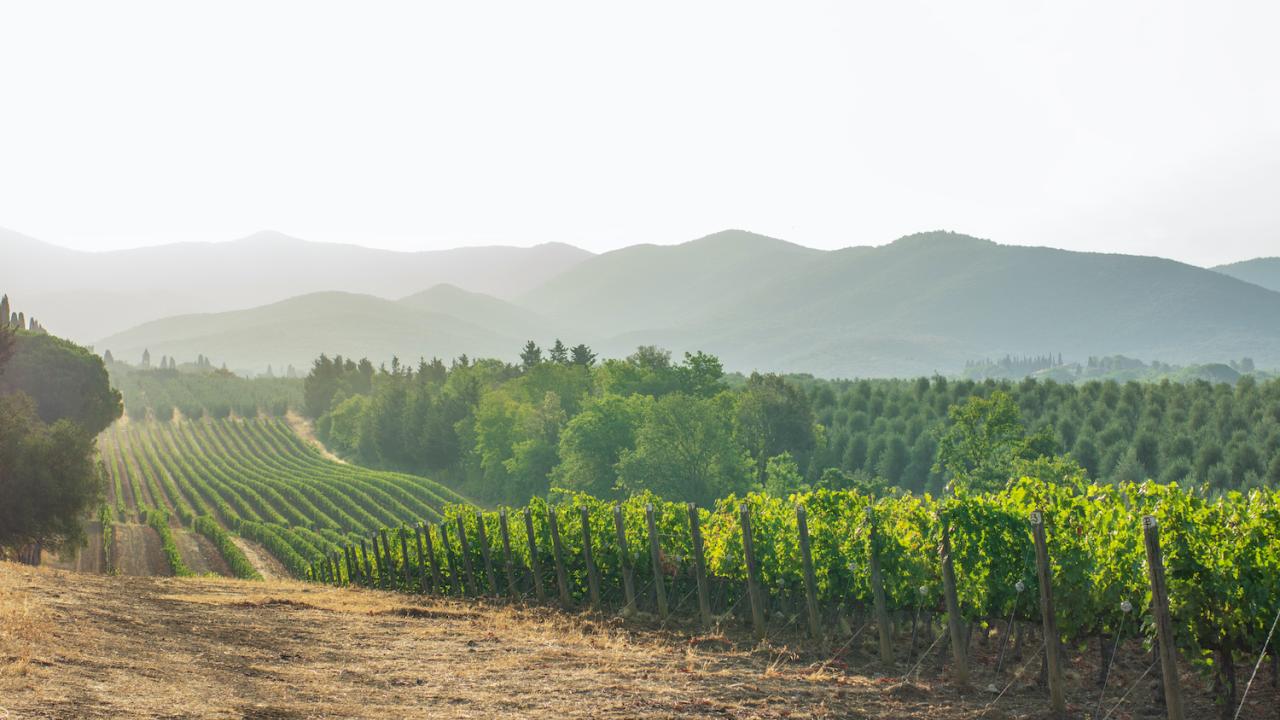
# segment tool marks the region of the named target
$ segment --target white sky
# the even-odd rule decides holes
[[[913,231],[946,228],[1010,243],[1162,255],[1202,265],[1280,253],[1280,9],[1277,3],[1107,2],[724,2],[562,3],[0,2],[0,225],[67,247],[102,249],[185,240],[226,240],[269,227],[303,238],[404,249],[565,241],[598,251],[639,242],[675,243],[731,226],[819,247],[879,244]]]

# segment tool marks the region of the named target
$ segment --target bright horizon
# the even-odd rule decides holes
[[[598,253],[638,243],[675,244],[736,227],[819,249],[882,244],[915,232],[944,228],[1007,244],[1159,256],[1204,267],[1280,253],[1280,98],[1272,77],[1280,52],[1268,35],[1280,20],[1280,8],[1264,3],[1239,3],[1233,13],[1193,3],[949,6],[910,2],[866,9],[848,4],[655,4],[633,11],[584,3],[429,8],[398,2],[350,13],[339,5],[228,3],[200,10],[165,2],[7,4],[0,21],[0,226],[52,244],[84,250],[235,240],[268,227],[301,239],[400,250],[564,242]]]

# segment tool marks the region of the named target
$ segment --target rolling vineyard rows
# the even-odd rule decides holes
[[[173,423],[133,422],[115,425],[103,434],[99,444],[116,519],[136,519],[151,525],[160,535],[164,552],[176,575],[185,571],[168,526],[174,524],[189,528],[212,541],[237,577],[255,577],[259,575],[228,535],[228,530],[262,545],[295,575],[304,576],[311,561],[381,527],[419,519],[439,520],[445,504],[466,502],[460,495],[423,477],[371,470],[330,461],[295,435],[282,421],[274,419],[228,420]]]
[[[417,592],[558,599],[565,605],[691,615],[705,626],[733,619],[754,625],[759,639],[802,628],[828,639],[873,624],[878,610],[900,628],[910,623],[915,654],[918,620],[947,614],[945,547],[950,549],[956,607],[965,629],[999,627],[1003,640],[1014,623],[1041,623],[1037,561],[1029,519],[1034,510],[1043,518],[1057,630],[1070,648],[1095,638],[1104,650],[1117,640],[1155,635],[1142,517],[1151,516],[1161,531],[1169,610],[1178,652],[1201,669],[1214,670],[1221,693],[1235,697],[1233,657],[1264,650],[1280,604],[1280,490],[1213,496],[1156,483],[1065,486],[1024,479],[999,494],[963,494],[943,500],[910,496],[874,498],[851,491],[816,491],[784,499],[761,494],[727,498],[706,510],[641,495],[615,506],[585,495],[563,495],[552,505],[537,499],[520,511],[481,512],[459,504],[447,507],[443,520],[382,530],[336,551],[310,567],[312,579]],[[749,572],[744,538],[749,538],[755,572]],[[876,607],[879,588],[883,590],[883,609]]]

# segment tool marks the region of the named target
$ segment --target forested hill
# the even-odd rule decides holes
[[[524,340],[586,342],[604,356],[624,356],[640,345],[659,345],[677,352],[703,350],[718,355],[730,371],[806,372],[831,377],[957,374],[974,358],[1049,352],[1064,354],[1067,362],[1118,355],[1186,366],[1248,356],[1262,369],[1280,367],[1280,293],[1210,270],[1156,258],[1004,245],[944,231],[911,235],[884,246],[821,251],[742,231],[727,231],[676,246],[636,246],[584,259],[528,291],[509,293],[505,300],[424,282],[421,294],[395,302],[366,297],[313,296],[237,313],[187,317],[145,326],[95,343],[133,362],[143,349],[184,358],[203,353],[233,369],[260,371],[268,364],[304,366],[321,351],[367,357],[376,363],[464,354],[513,360]]]
[[[374,294],[386,298],[402,297],[442,282],[499,296],[517,295],[568,269],[591,253],[565,244],[546,244],[533,247],[475,247],[423,252],[395,252],[352,245],[310,242],[274,232],[262,232],[231,242],[174,244],[107,252],[79,252],[56,246],[0,228],[0,288],[24,301],[54,333],[81,342],[89,342],[151,320],[187,313],[211,313],[253,307],[312,292],[339,291]]]
[[[1212,268],[1216,271],[1244,281],[1252,283],[1261,287],[1280,292],[1280,257],[1268,257],[1266,258],[1258,258]]]

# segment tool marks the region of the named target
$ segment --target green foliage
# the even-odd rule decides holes
[[[115,426],[102,436],[100,445],[108,475],[115,471],[116,502],[127,496],[167,507],[183,521],[214,540],[237,575],[246,568],[233,549],[211,532],[210,522],[264,544],[292,573],[306,568],[310,561],[341,546],[350,536],[402,521],[438,518],[443,505],[462,502],[461,496],[425,478],[357,467],[328,461],[277,419],[150,422]]]
[[[282,417],[289,408],[302,409],[302,380],[270,377],[244,378],[225,371],[205,367],[199,363],[166,369],[137,367],[120,362],[106,362],[111,382],[122,393],[126,411],[133,417],[146,418],[148,409],[157,420],[166,421],[172,417],[175,409],[186,419],[198,419],[207,413],[224,418],[232,412],[242,417],[252,417],[260,412]]]
[[[91,436],[100,432],[121,415],[121,395],[111,388],[102,359],[85,348],[51,335],[18,331],[14,339],[12,355],[0,376],[0,394],[24,393],[35,401],[39,416],[46,424],[65,419],[77,424]]]
[[[93,461],[95,451],[91,435],[69,420],[59,420],[50,425],[42,422],[31,399],[24,394],[0,395],[0,499],[0,547],[14,548],[38,541],[51,548],[82,544],[84,536],[82,520],[100,500],[102,493],[101,480]]]
[[[681,393],[668,394],[658,398],[648,405],[643,422],[637,431],[635,448],[622,451],[617,465],[619,485],[630,494],[647,490],[708,505],[717,498],[745,488],[751,475],[749,458],[734,439],[731,425],[733,398],[728,392],[706,399]]]
[[[189,576],[193,574],[182,558],[178,549],[170,528],[168,513],[160,509],[143,507],[141,515],[143,522],[155,530],[160,538],[162,548],[169,566],[175,576]]]

